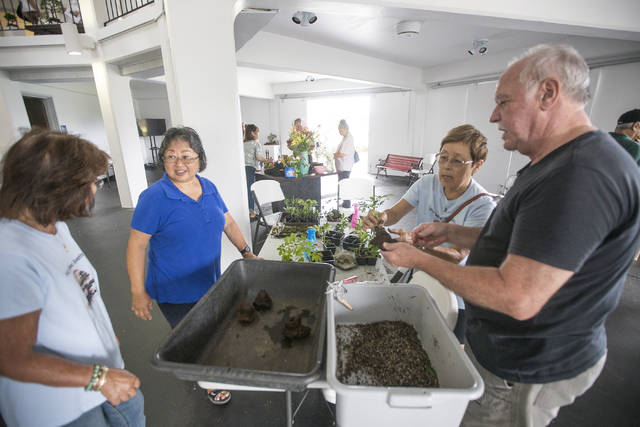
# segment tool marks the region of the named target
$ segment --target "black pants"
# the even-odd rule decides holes
[[[351,171],[338,171],[338,179],[339,181],[344,179],[349,178]],[[350,208],[351,204],[350,200],[343,200],[342,205],[342,207],[346,208]]]

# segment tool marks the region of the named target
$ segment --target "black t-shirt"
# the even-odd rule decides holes
[[[606,350],[605,319],[618,303],[625,277],[637,247],[640,228],[640,171],[629,155],[608,135],[600,131],[592,131],[582,135],[555,150],[534,165],[530,164],[521,169],[514,184],[488,220],[469,256],[468,265],[499,266],[509,254],[516,254],[559,268],[575,272],[570,280],[562,286],[533,318],[523,321],[467,302],[468,318],[467,339],[477,359],[485,368],[504,379],[524,383],[544,383],[573,377],[592,366]]]

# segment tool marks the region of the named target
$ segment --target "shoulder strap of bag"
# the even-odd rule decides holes
[[[480,193],[467,200],[463,203],[448,217],[442,222],[447,223],[448,223],[463,209],[471,203],[481,197],[485,196],[489,196],[489,194],[487,193]]]

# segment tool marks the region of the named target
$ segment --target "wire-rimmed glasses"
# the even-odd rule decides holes
[[[475,163],[471,160],[466,161],[452,157],[445,154],[439,153],[436,155],[437,159],[438,165],[443,165],[447,163],[454,169],[459,169],[466,165]]]

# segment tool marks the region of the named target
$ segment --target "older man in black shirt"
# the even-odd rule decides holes
[[[501,77],[495,94],[496,106],[490,118],[502,130],[505,150],[516,150],[530,158],[531,162],[519,171],[516,181],[482,229],[438,223],[422,224],[413,231],[413,238],[419,245],[434,246],[446,241],[472,249],[466,267],[454,266],[432,257],[406,244],[386,244],[383,255],[394,264],[421,268],[468,301],[467,352],[485,380],[485,393],[481,399],[470,404],[463,420],[464,426],[543,426],[550,423],[562,407],[590,388],[602,370],[606,357],[605,319],[618,303],[625,276],[637,247],[640,233],[640,172],[630,156],[605,133],[594,128],[583,108],[588,97],[589,71],[584,59],[572,47],[540,45],[533,48],[508,68]]]

